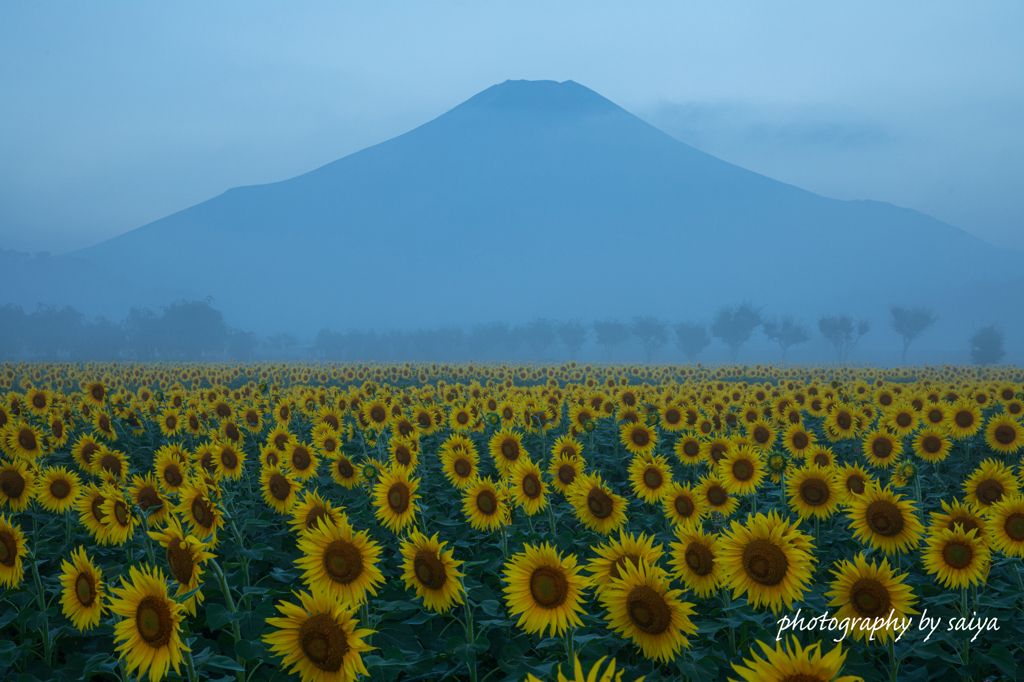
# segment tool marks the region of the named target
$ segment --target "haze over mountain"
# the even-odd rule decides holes
[[[882,316],[890,303],[919,302],[933,304],[947,323],[968,324],[1022,318],[1020,299],[1005,288],[978,285],[979,280],[1011,281],[1024,275],[1024,254],[998,249],[928,215],[879,202],[831,200],[729,164],[676,140],[576,82],[508,81],[490,88],[410,132],[286,181],[232,189],[217,197],[71,255],[35,282],[9,273],[4,285],[13,301],[29,306],[40,300],[72,305],[86,313],[121,317],[131,305],[162,305],[173,299],[211,296],[233,326],[268,333],[284,330],[312,333],[321,328],[405,328],[546,317],[587,319],[652,314],[673,319],[698,319],[724,304],[748,298],[770,313],[794,313],[807,317],[829,311]],[[946,300],[966,301],[969,310],[946,309]],[[975,301],[975,290],[996,293]]]

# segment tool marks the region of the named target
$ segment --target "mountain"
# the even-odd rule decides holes
[[[1024,275],[1024,254],[1000,250],[925,214],[879,202],[831,200],[727,163],[672,138],[589,89],[572,81],[508,81],[490,88],[410,132],[283,182],[231,189],[217,197],[73,254],[96,267],[107,306],[144,303],[155,296],[201,298],[210,295],[234,327],[263,331],[436,326],[502,319],[517,322],[534,316],[595,318],[655,314],[671,319],[702,318],[721,305],[747,298],[777,313],[855,312],[869,307],[879,317],[891,303],[933,298],[981,279],[1009,280]],[[62,285],[71,304],[90,293],[70,281]]]

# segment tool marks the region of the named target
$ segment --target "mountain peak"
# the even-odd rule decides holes
[[[503,111],[537,111],[585,113],[604,113],[621,110],[617,105],[592,90],[571,80],[560,82],[549,80],[507,80],[483,91],[462,103],[455,109],[487,109]]]

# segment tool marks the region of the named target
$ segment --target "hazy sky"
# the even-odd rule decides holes
[[[1024,250],[1024,2],[707,2],[461,2],[397,3],[367,2],[0,3],[0,248],[60,253],[90,245],[219,194],[230,187],[286,179],[403,132],[448,110],[479,91],[508,78],[576,80],[688,143],[739,165],[828,196],[882,200],[924,211],[1000,246]]]

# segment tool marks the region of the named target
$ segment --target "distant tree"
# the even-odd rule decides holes
[[[970,338],[971,354],[972,363],[980,365],[997,364],[1005,355],[1004,345],[1004,333],[995,323],[977,330]]]
[[[760,310],[749,303],[745,302],[734,306],[720,308],[711,326],[711,332],[713,336],[722,340],[730,348],[730,360],[736,362],[739,348],[748,340],[755,329],[762,324]]]
[[[938,317],[933,310],[924,306],[908,307],[897,305],[890,308],[890,322],[892,329],[898,333],[903,339],[903,347],[901,357],[901,365],[906,363],[906,357],[907,351],[912,342],[937,321]]]
[[[275,353],[279,353],[286,352],[299,345],[299,339],[295,334],[287,332],[283,332],[266,337],[263,343],[264,347]]]
[[[562,322],[558,327],[557,332],[559,338],[566,347],[569,353],[570,360],[575,360],[578,353],[585,344],[588,336],[588,328],[578,319]]]
[[[525,327],[524,338],[531,351],[534,358],[539,361],[542,357],[544,353],[557,339],[557,334],[555,326],[550,320],[544,318],[534,317]]]
[[[870,321],[866,319],[855,322],[851,316],[845,315],[823,316],[818,320],[818,326],[821,333],[833,346],[836,350],[839,363],[845,363],[850,353],[859,341],[861,337],[870,331],[871,325]]]
[[[645,352],[645,360],[649,365],[655,352],[667,343],[669,337],[667,323],[653,316],[638,316],[632,318],[630,329],[632,333],[639,341]]]
[[[28,317],[20,306],[8,304],[0,308],[0,358],[13,359],[21,355],[26,343],[26,333],[28,322]]]
[[[482,360],[496,354],[501,354],[504,349],[509,331],[508,325],[504,323],[476,324],[471,330],[467,339],[467,347],[472,360]]]
[[[704,324],[689,322],[681,322],[674,326],[677,346],[687,357],[690,363],[694,363],[698,354],[706,348],[711,342],[711,338]]]
[[[763,321],[763,331],[769,340],[777,343],[782,350],[782,362],[786,361],[788,349],[793,346],[808,342],[811,338],[810,329],[805,325],[795,322],[792,316],[784,316],[781,320],[774,318]]]
[[[621,322],[613,320],[607,320],[603,321],[594,321],[593,326],[596,336],[596,340],[598,344],[605,348],[610,362],[613,351],[628,341],[630,336],[630,331],[628,326]]]
[[[226,339],[226,354],[228,360],[247,362],[253,359],[255,349],[258,344],[258,336],[254,333],[231,328],[227,330]]]

